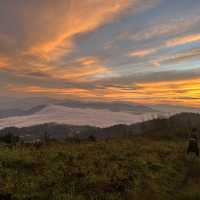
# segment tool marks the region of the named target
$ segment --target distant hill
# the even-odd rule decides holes
[[[61,124],[52,123],[48,123],[48,124],[35,125],[35,126],[19,128],[15,127],[8,127],[4,129],[0,130],[0,135],[9,134],[17,135],[26,140],[33,140],[38,138],[39,139],[43,138],[46,133],[49,137],[56,139],[63,139],[81,135],[81,133],[86,132],[89,130],[93,132],[94,132],[99,128],[87,126],[77,126]]]
[[[81,139],[87,138],[92,135],[97,138],[101,138],[122,137],[133,135],[142,134],[146,134],[147,137],[162,138],[172,138],[176,137],[183,138],[187,137],[192,128],[195,127],[200,130],[200,114],[190,113],[181,113],[170,117],[171,118],[162,118],[154,119],[144,122],[134,124],[130,125],[120,124],[112,126],[105,128],[101,128],[89,126],[79,126],[60,124],[53,123],[49,123],[27,127],[21,128],[11,127],[0,130],[0,135],[9,133],[17,135],[21,137],[32,139],[41,138],[46,134],[52,138],[59,139],[75,137],[79,137]]]

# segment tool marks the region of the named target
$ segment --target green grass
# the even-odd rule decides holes
[[[0,148],[0,198],[8,198],[19,200],[102,200],[171,200],[175,199],[180,200],[200,200],[200,162],[196,159],[186,157],[185,152],[187,144],[185,141],[171,140],[154,140],[141,137],[129,137],[131,138],[113,139],[108,141],[86,142],[82,142],[79,144],[61,143],[55,142],[39,149],[32,147],[24,147],[18,146],[11,149],[3,147]]]

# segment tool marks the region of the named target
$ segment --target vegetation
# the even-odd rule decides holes
[[[60,142],[52,141],[38,148],[33,144],[21,144],[15,145],[11,148],[6,146],[0,146],[0,199],[29,200],[113,200],[175,200],[196,200],[200,199],[200,191],[199,187],[200,179],[200,162],[198,159],[186,156],[185,152],[187,144],[186,140],[154,138],[139,136],[132,137],[127,137],[102,140],[87,140],[77,143],[66,141]]]
[[[30,127],[16,128],[18,127],[8,127],[0,130],[0,136],[10,134],[20,137],[24,141],[33,141],[39,139],[45,141],[50,139],[67,140],[81,140],[89,138],[93,140],[98,139],[103,139],[115,137],[124,137],[136,135],[140,134],[150,135],[152,138],[152,133],[155,137],[156,134],[164,136],[168,138],[176,137],[181,138],[179,137],[187,139],[189,130],[193,127],[200,129],[200,114],[190,113],[181,113],[172,116],[168,118],[157,118],[152,116],[151,120],[138,123],[130,125],[120,124],[109,127],[103,128],[94,127],[90,126],[81,126],[61,124],[51,123],[35,125]]]
[[[0,138],[0,143],[5,143],[10,145],[14,145],[18,143],[20,140],[20,138],[19,137],[9,133],[8,133],[4,135],[1,135]]]

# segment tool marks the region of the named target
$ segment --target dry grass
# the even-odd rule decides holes
[[[184,141],[172,140],[154,140],[141,137],[129,137],[131,138],[113,139],[108,141],[86,142],[82,142],[79,144],[61,143],[55,142],[39,149],[32,147],[25,147],[19,146],[12,149],[1,147],[0,152],[0,199],[33,200],[101,200],[166,200],[174,199],[183,200],[196,200],[200,199],[200,191],[199,187],[200,179],[200,162],[196,159],[190,159],[185,156],[186,143]]]

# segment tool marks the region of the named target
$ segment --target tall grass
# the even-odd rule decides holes
[[[117,138],[105,141],[87,142],[83,142],[76,144],[54,142],[39,148],[18,146],[13,148],[1,147],[0,150],[0,199],[33,200],[91,200],[166,200],[172,199],[185,200],[196,200],[200,199],[200,191],[199,187],[200,179],[200,162],[196,159],[191,159],[185,156],[186,143],[184,141],[172,140],[153,140],[149,138],[139,137],[130,137],[128,138]]]

